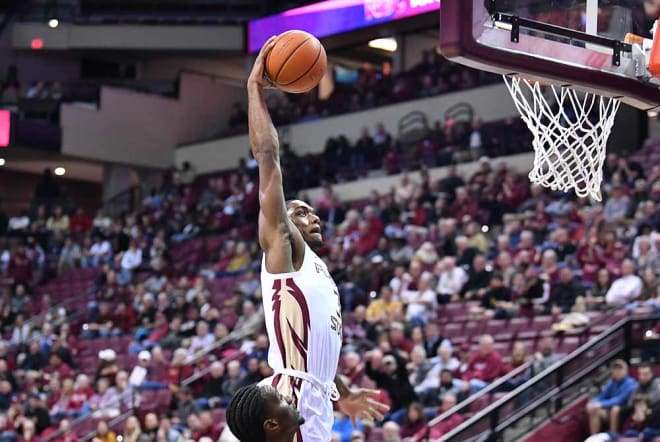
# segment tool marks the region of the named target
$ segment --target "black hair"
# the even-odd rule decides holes
[[[226,412],[226,421],[233,435],[243,442],[265,442],[266,437],[263,423],[266,419],[267,409],[267,402],[264,400],[262,388],[255,384],[252,384],[241,388],[236,392],[228,406]]]
[[[638,370],[642,368],[648,368],[653,374],[653,367],[651,363],[645,361],[645,362],[640,363],[637,368],[638,368]]]

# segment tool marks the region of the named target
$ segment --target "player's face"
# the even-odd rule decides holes
[[[268,386],[269,387],[262,387],[266,389],[265,398],[268,402],[269,414],[269,420],[276,421],[277,425],[277,432],[283,435],[289,435],[293,436],[301,425],[305,422],[298,410],[289,399],[288,400],[275,389]]]
[[[301,233],[306,243],[313,247],[321,247],[323,244],[323,240],[321,228],[320,219],[315,213],[314,209],[308,204],[299,200],[295,200],[289,203],[288,212],[289,219],[294,223]]]

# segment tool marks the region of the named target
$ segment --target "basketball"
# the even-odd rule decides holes
[[[290,93],[304,93],[316,87],[324,75],[327,67],[327,59],[325,49],[317,38],[304,31],[293,30],[286,32],[281,35],[268,55],[266,61],[266,72],[269,78],[279,90]]]

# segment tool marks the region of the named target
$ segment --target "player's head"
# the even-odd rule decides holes
[[[323,246],[323,241],[320,219],[315,213],[314,209],[310,205],[303,201],[299,200],[292,200],[287,203],[287,213],[289,218],[300,231],[306,243],[313,248]]]
[[[285,400],[279,392],[270,386],[261,386],[254,384],[239,389],[233,397],[226,411],[226,420],[232,433],[242,442],[267,442],[292,441],[300,425],[305,422],[295,406]]]

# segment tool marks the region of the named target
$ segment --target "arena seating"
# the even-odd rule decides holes
[[[260,325],[239,341],[226,332],[250,330],[254,304],[259,304],[260,291],[250,271],[260,267],[260,251],[255,241],[256,189],[254,171],[240,170],[217,177],[200,177],[191,181],[180,175],[146,198],[137,212],[112,220],[99,213],[84,230],[70,230],[70,219],[51,215],[55,205],[43,201],[45,213],[31,213],[28,225],[21,228],[16,213],[0,254],[4,280],[2,304],[3,353],[10,370],[0,374],[0,380],[14,381],[9,392],[0,392],[0,397],[17,415],[1,429],[11,435],[22,432],[21,416],[34,408],[45,408],[50,416],[45,440],[57,440],[64,431],[56,431],[63,418],[73,419],[70,429],[80,437],[94,432],[100,419],[80,401],[69,401],[60,409],[64,379],[49,380],[48,375],[61,372],[72,379],[83,373],[94,379],[104,350],[112,349],[116,372],[133,373],[143,351],[148,352],[151,364],[146,380],[133,390],[140,399],[135,409],[123,407],[112,429],[122,433],[127,417],[134,413],[142,424],[147,413],[178,418],[181,387],[187,386],[199,400],[215,361],[221,361],[227,386],[236,385],[227,375],[232,361],[240,361],[239,383],[269,375],[268,366],[249,367],[251,358],[264,362],[264,349],[259,347]],[[405,306],[371,323],[363,322],[361,308],[371,304],[383,285],[400,284],[395,268],[399,264],[416,283],[422,278],[413,264],[418,262],[435,282],[440,272],[436,265],[445,256],[455,256],[469,277],[477,273],[472,256],[483,255],[487,261],[485,284],[490,284],[490,272],[507,273],[504,284],[512,290],[507,307],[483,303],[484,293],[451,297],[447,304],[439,304],[425,322],[435,322],[463,367],[478,349],[480,336],[492,335],[494,349],[510,365],[515,342],[526,344],[525,361],[538,351],[543,336],[555,336],[557,353],[568,354],[627,314],[624,306],[603,302],[614,278],[620,277],[623,258],[630,257],[644,286],[631,307],[657,299],[658,231],[657,189],[660,177],[657,142],[649,142],[645,148],[628,157],[609,156],[606,168],[606,198],[604,206],[531,187],[518,171],[495,169],[486,163],[473,177],[462,177],[461,182],[415,183],[369,200],[333,203],[319,210],[327,231],[328,247],[322,252],[339,285],[345,312],[346,334],[352,337],[346,353],[380,345],[385,351],[400,344],[406,358],[413,345],[425,345],[412,333],[419,320],[406,321]],[[516,286],[515,275],[526,275],[529,268],[537,270],[522,283],[531,283],[546,271],[551,294],[544,302],[530,307],[528,286]],[[571,268],[581,294],[587,294],[586,306],[579,303],[576,291],[563,310],[556,295],[561,267]],[[613,276],[604,282],[585,279],[588,262],[579,252],[593,238],[590,251]],[[69,349],[72,370],[62,369],[45,359],[57,344]],[[103,265],[92,265],[94,237],[97,233],[110,242],[112,257],[102,256]],[[123,267],[122,258],[133,239],[143,256],[137,268]],[[190,352],[199,322],[209,323],[212,340],[200,335],[199,352]],[[404,323],[407,335],[404,343],[392,343],[389,331],[395,323]],[[507,393],[499,392],[473,403],[464,418]],[[622,187],[626,196],[623,216],[618,217],[612,194]],[[464,184],[476,210],[455,201],[453,196]],[[178,431],[188,434],[211,429],[190,427],[194,420],[173,422]],[[573,248],[557,241],[555,230],[567,229]],[[212,410],[215,423],[223,420],[223,397]],[[355,385],[379,386],[362,371]],[[373,244],[361,224],[366,223],[379,233]],[[369,441],[383,440],[379,425],[369,432]],[[33,394],[40,395],[42,402],[20,410]],[[19,312],[29,318],[26,334],[17,322]],[[531,232],[532,244],[521,245],[523,232]],[[30,355],[30,343],[37,342],[40,356]],[[390,418],[405,426],[405,416],[392,414]],[[497,258],[502,252],[512,259],[507,265]],[[639,251],[642,240],[649,240],[650,250]],[[519,211],[539,209],[543,211],[523,216]],[[555,250],[556,262],[546,256],[546,250]],[[166,318],[161,330],[157,322],[160,313]],[[414,199],[421,203],[417,209],[408,204]],[[173,362],[183,350],[184,362]],[[64,246],[64,238],[72,239],[72,245]],[[358,361],[359,372],[366,360]]]

